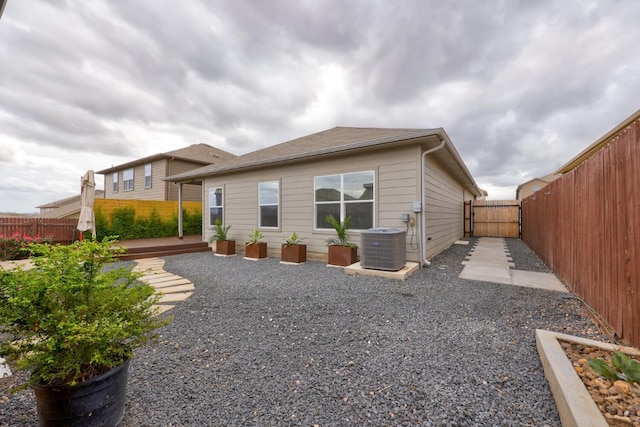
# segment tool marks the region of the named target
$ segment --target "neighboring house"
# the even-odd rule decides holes
[[[231,226],[230,235],[240,242],[241,248],[252,230],[257,228],[263,233],[273,255],[279,254],[280,244],[295,231],[308,246],[310,258],[326,257],[325,241],[336,234],[324,218],[329,213],[342,220],[347,216],[351,217],[350,241],[360,243],[359,231],[374,227],[393,227],[407,230],[407,259],[415,261],[428,259],[447,248],[463,235],[464,201],[475,199],[483,194],[443,129],[397,129],[337,127],[177,175],[169,176],[165,180],[183,185],[203,184],[203,240],[208,240],[211,234],[210,226],[218,219]]]
[[[195,144],[188,147],[146,157],[95,172],[104,175],[104,198],[113,199],[156,200],[166,201],[178,200],[178,191],[177,186],[163,179],[168,176],[178,174],[207,165],[215,164],[236,157],[232,154],[205,144]],[[186,185],[183,189],[183,201],[202,201],[201,186],[197,185]]]
[[[519,185],[516,190],[516,200],[522,200],[543,188],[551,182],[558,178],[561,175],[554,174],[550,174],[540,178],[535,178],[524,183]]]
[[[36,207],[41,210],[38,217],[47,218],[79,218],[81,203],[80,194],[65,199],[41,205]],[[100,198],[104,197],[104,191],[100,190],[95,190],[95,198]]]
[[[589,146],[574,157],[558,169],[555,173],[561,175],[571,171],[589,159],[597,152],[608,145],[615,140],[615,137],[627,128],[640,119],[640,110],[638,110],[630,116]]]

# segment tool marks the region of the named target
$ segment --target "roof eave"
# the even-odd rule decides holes
[[[213,162],[199,160],[190,158],[166,154],[164,153],[161,153],[139,159],[128,162],[95,172],[95,173],[100,174],[105,174],[136,166],[160,160],[174,160],[183,161],[191,163],[198,164],[205,166],[210,164]]]

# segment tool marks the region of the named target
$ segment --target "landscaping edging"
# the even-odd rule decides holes
[[[546,377],[552,391],[563,427],[581,427],[585,426],[596,427],[608,427],[608,423],[596,405],[559,342],[562,341],[589,346],[611,351],[619,350],[631,354],[639,354],[635,348],[620,346],[588,339],[545,330],[536,329],[536,344],[543,366]]]

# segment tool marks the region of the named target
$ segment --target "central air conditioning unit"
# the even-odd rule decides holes
[[[395,228],[381,228],[371,228],[361,232],[361,245],[360,264],[362,268],[379,270],[396,271],[402,269],[406,263],[406,231]]]

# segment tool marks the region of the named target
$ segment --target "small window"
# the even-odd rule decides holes
[[[221,187],[209,188],[209,199],[210,221],[210,225],[215,225],[217,219],[221,221],[219,222],[224,222],[223,213],[223,188]]]
[[[535,185],[533,186],[532,187],[532,193],[534,193],[540,190],[540,186],[539,185]]]
[[[315,177],[314,181],[315,213],[315,224],[317,229],[328,229],[332,228],[325,219],[327,215],[332,215],[340,221],[344,221],[345,217],[350,216],[350,229],[367,229],[373,227],[374,221],[374,171],[369,171]]]
[[[118,172],[114,172],[112,175],[113,187],[113,192],[116,193],[119,191],[119,179]]]
[[[152,164],[148,163],[149,164],[145,164],[144,168],[145,176],[145,188],[151,188],[152,184]]]
[[[125,191],[129,191],[134,190],[134,170],[135,169],[131,168],[123,171],[123,190]]]
[[[269,182],[263,182],[259,183],[259,227],[264,227],[277,228],[279,223],[279,181],[271,181]]]

